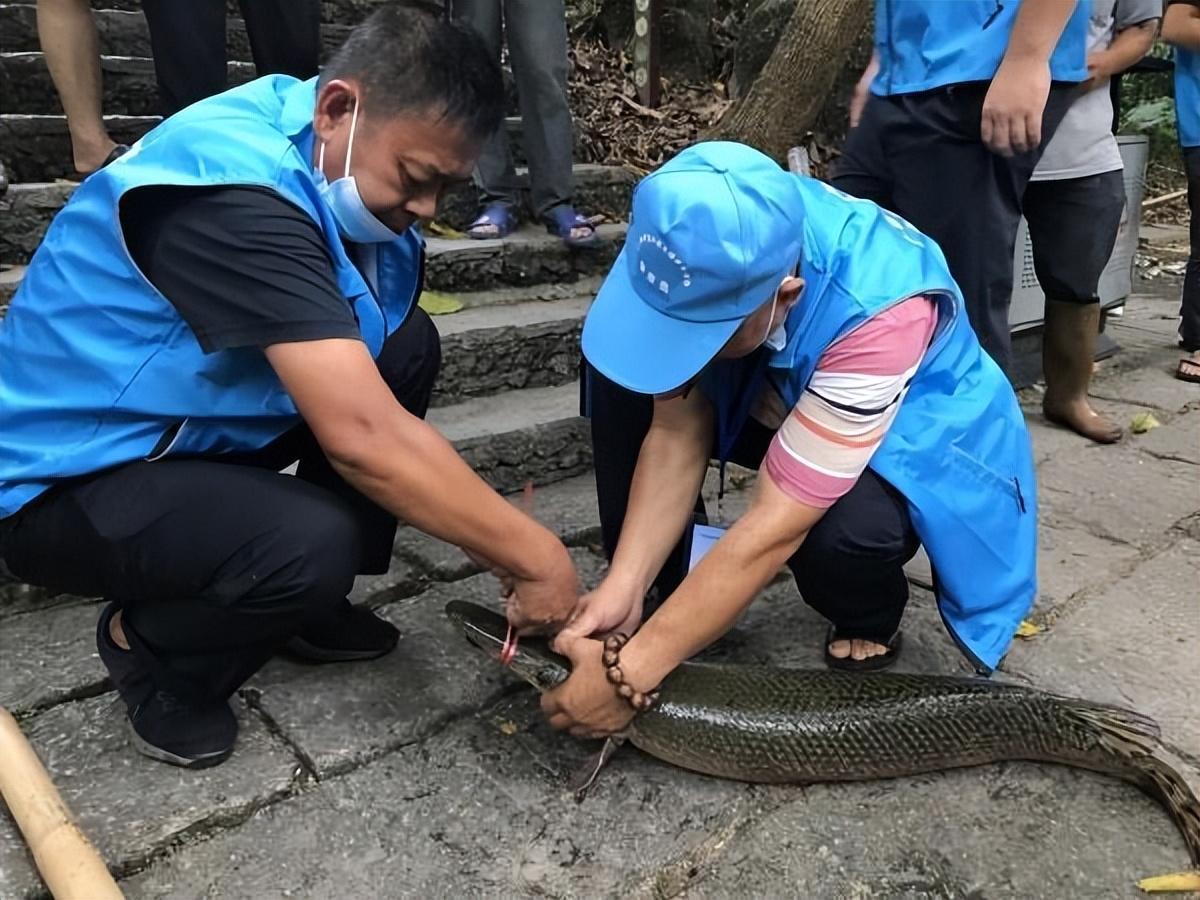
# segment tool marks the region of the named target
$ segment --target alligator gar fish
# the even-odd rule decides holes
[[[676,669],[662,685],[660,702],[635,718],[623,737],[648,755],[698,773],[749,782],[800,783],[867,780],[905,776],[1011,760],[1050,762],[1116,776],[1138,786],[1166,807],[1182,834],[1194,863],[1200,863],[1200,802],[1179,773],[1160,757],[1159,727],[1152,719],[1131,710],[1043,692],[1029,687],[964,677],[809,670],[687,662]],[[509,665],[515,674],[543,692],[567,680],[570,662],[552,651],[545,640],[522,639]],[[445,613],[471,644],[498,659],[508,628],[504,617],[469,602],[451,601]]]

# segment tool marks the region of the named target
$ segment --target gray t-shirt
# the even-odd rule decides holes
[[[1122,169],[1122,162],[1117,143],[1111,132],[1113,111],[1109,90],[1109,81],[1105,80],[1077,98],[1068,111],[1047,147],[1032,177],[1035,181],[1058,180],[1081,177]],[[1130,27],[1162,16],[1163,0],[1093,0],[1089,27],[1087,54],[1109,47],[1118,32]]]

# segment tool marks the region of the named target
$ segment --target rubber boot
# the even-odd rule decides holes
[[[1046,385],[1043,408],[1046,419],[1070,429],[1098,443],[1113,443],[1121,439],[1122,429],[1095,413],[1088,404],[1087,393],[1092,374],[1095,349],[1099,328],[1100,308],[1098,303],[1084,303],[1046,299],[1043,341],[1043,369]]]

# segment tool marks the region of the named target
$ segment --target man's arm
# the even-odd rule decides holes
[[[552,533],[498,496],[458,455],[451,444],[427,423],[403,409],[395,400],[362,342],[342,338],[270,345],[265,351],[268,359],[334,468],[346,481],[393,514],[421,530],[466,549],[509,573],[516,584],[515,610],[510,606],[510,620],[527,629],[562,624],[578,597],[575,569],[566,549]]]
[[[1161,36],[1164,41],[1183,49],[1200,52],[1200,4],[1183,0],[1183,2],[1173,2],[1167,8],[1163,19]]]
[[[1089,79],[1084,85],[1087,90],[1105,86],[1111,77],[1125,71],[1142,59],[1150,50],[1157,34],[1159,20],[1155,18],[1134,24],[1120,30],[1108,48],[1093,52],[1088,58]]]
[[[1049,60],[1075,8],[1075,3],[1062,0],[1025,0],[1020,5],[1005,54],[988,91],[982,110],[981,139],[992,151],[1003,156],[1026,152],[1040,146],[1042,119],[1051,83]]]
[[[688,525],[703,482],[711,450],[713,427],[712,406],[699,390],[693,389],[684,396],[655,400],[653,420],[642,445],[632,481],[628,507],[610,569],[601,584],[581,601],[579,613],[564,631],[581,637],[615,630],[632,632],[640,621],[643,598]]]

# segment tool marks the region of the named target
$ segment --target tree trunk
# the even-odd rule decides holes
[[[736,140],[753,146],[782,162],[791,146],[796,145],[818,118],[843,67],[843,62],[863,36],[870,22],[871,0],[805,0],[797,4],[770,58],[747,92],[706,135],[706,139]]]

